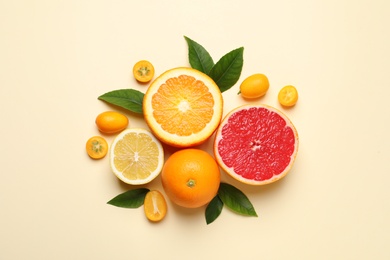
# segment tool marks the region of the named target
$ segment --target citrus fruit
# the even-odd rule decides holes
[[[284,177],[291,168],[294,162],[298,148],[298,135],[296,129],[286,115],[271,106],[263,105],[245,105],[234,109],[226,115],[216,133],[214,144],[214,153],[217,161],[221,168],[234,178],[244,183],[252,185],[261,185],[271,183]]]
[[[222,95],[218,87],[210,77],[200,71],[190,68],[175,68],[165,72],[153,81],[146,92],[143,101],[143,108],[145,121],[158,139],[170,145],[178,147],[188,147],[197,145],[202,143],[212,135],[222,119],[223,102]]]
[[[136,185],[144,184],[151,181],[160,174],[163,165],[164,157],[164,153],[161,144],[148,130],[140,129],[127,129],[118,134],[112,143],[110,151],[110,165],[115,175],[121,180],[126,183]]]
[[[103,137],[99,136],[95,136],[88,139],[88,140],[86,144],[86,149],[87,153],[91,158],[96,159],[100,159],[106,156],[106,155],[108,151],[108,145],[106,141]]]
[[[133,74],[136,80],[143,83],[149,82],[154,76],[154,73],[155,71],[153,66],[149,61],[145,60],[140,60],[142,61],[138,61],[133,67]]]
[[[245,79],[241,84],[240,87],[240,91],[239,93],[245,98],[250,98],[250,99],[254,98],[258,98],[264,95],[265,95],[269,88],[269,82],[267,77],[263,74],[253,74]]]
[[[278,101],[279,101],[281,105],[289,107],[295,105],[298,99],[298,93],[295,87],[291,85],[287,85],[280,90],[278,96]]]
[[[128,125],[128,118],[124,115],[118,112],[112,111],[107,111],[98,115],[95,121],[96,124],[100,132],[107,134],[112,134],[117,133],[125,129]]]
[[[144,200],[144,211],[145,215],[150,221],[157,222],[162,220],[165,216],[167,212],[167,205],[164,197],[160,192],[156,190],[152,190],[147,193]]]
[[[165,163],[161,175],[162,185],[168,197],[177,205],[188,208],[195,208],[203,206],[212,200],[217,193],[220,182],[220,173],[218,165],[212,156],[203,150],[197,149],[189,148],[187,149],[179,150],[170,156]]]

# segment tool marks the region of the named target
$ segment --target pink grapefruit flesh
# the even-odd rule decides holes
[[[215,158],[222,169],[235,179],[244,183],[252,185],[262,185],[274,182],[284,177],[292,167],[297,153],[299,140],[297,132],[294,126],[288,118],[280,111],[268,105],[244,105],[233,110],[225,116],[218,129],[215,136],[214,149]]]

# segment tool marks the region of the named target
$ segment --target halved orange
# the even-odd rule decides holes
[[[207,75],[195,69],[181,67],[166,71],[152,82],[145,94],[143,102],[143,111],[145,120],[151,130],[159,140],[174,147],[191,147],[202,143],[208,139],[214,132],[220,123],[223,111],[223,101],[221,92],[215,82]]]

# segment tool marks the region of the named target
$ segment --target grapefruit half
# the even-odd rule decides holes
[[[274,182],[284,177],[292,167],[297,154],[299,141],[298,134],[295,127],[285,114],[273,107],[266,105],[245,105],[234,109],[225,116],[218,129],[215,136],[214,147],[214,152],[215,158],[222,169],[235,179],[241,182],[252,185],[262,185]]]

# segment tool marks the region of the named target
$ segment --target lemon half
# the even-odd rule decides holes
[[[159,175],[162,169],[164,160],[164,154],[162,145],[148,130],[140,129],[126,129],[119,134],[114,140],[111,146],[110,153],[110,164],[113,172],[119,179],[126,183],[134,185],[139,185],[149,183]]]

